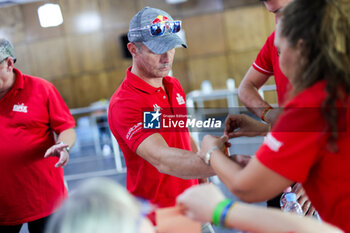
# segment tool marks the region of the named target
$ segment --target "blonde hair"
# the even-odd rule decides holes
[[[138,232],[138,225],[140,214],[140,207],[136,200],[122,187],[113,181],[106,178],[93,178],[93,179],[86,181],[76,189],[64,203],[60,209],[50,219],[46,229],[46,233],[77,233],[81,232],[86,233],[133,233]]]

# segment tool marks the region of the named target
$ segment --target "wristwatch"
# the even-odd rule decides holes
[[[68,147],[65,147],[66,150],[69,154],[70,149],[69,145]],[[55,144],[57,145],[62,144],[67,144],[61,141]]]
[[[207,152],[205,156],[204,161],[207,165],[210,165],[210,160],[212,152],[217,151],[215,150],[219,150],[220,149],[216,146],[213,147]]]

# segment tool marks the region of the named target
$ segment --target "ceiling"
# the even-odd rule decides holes
[[[16,4],[20,4],[32,2],[39,1],[41,0],[0,0],[0,7],[3,7]]]

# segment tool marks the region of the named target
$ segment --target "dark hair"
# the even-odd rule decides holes
[[[297,93],[321,80],[326,80],[326,91],[328,95],[324,101],[322,108],[323,114],[326,120],[328,129],[331,133],[328,143],[331,147],[336,149],[337,129],[337,119],[338,115],[336,107],[336,101],[344,96],[340,93],[350,94],[350,5],[349,1],[335,0],[295,0],[283,9],[280,16],[281,36],[286,37],[291,46],[296,46],[299,41],[302,40],[302,58],[300,63],[301,68],[299,74],[300,78],[293,80],[293,84]]]

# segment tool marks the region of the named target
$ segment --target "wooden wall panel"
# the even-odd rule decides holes
[[[243,52],[239,53],[233,52],[230,53],[228,57],[229,69],[229,77],[235,79],[236,83],[236,86],[238,86],[246,73],[256,58],[257,54],[258,54],[259,50],[252,50],[254,51]]]
[[[70,107],[82,107],[104,98],[110,98],[125,77],[126,68],[131,65],[132,59],[124,59],[120,36],[127,33],[130,19],[141,9],[147,5],[165,10],[171,14],[173,18],[182,20],[186,34],[188,49],[177,49],[173,67],[173,75],[178,78],[186,93],[196,89],[200,89],[202,81],[210,80],[214,89],[226,88],[226,80],[234,77],[238,84],[254,60],[259,50],[269,34],[273,31],[275,24],[273,14],[269,13],[262,4],[255,0],[190,0],[185,3],[174,5],[169,5],[163,0],[47,0],[51,2],[58,2],[61,7],[64,19],[63,25],[53,28],[41,28],[38,21],[37,12],[37,7],[43,3],[39,2],[0,9],[0,36],[6,35],[14,44],[18,62],[16,66],[26,73],[42,77],[52,81]],[[274,93],[270,93],[266,98],[272,102]],[[83,17],[87,17],[83,23],[78,21]],[[241,5],[250,6],[236,8]]]
[[[167,12],[168,13],[175,19],[177,19],[178,18],[180,13],[178,8],[177,5],[174,5],[168,4],[164,1],[166,0],[136,0],[136,8],[134,14],[134,15],[140,10],[147,6],[160,9]]]
[[[106,90],[105,98],[110,98],[120,85],[124,79],[126,74],[126,67],[123,67],[118,69],[109,71],[107,72],[108,82],[108,86]]]
[[[62,24],[56,27],[43,28],[40,26],[39,19],[37,14],[37,10],[39,6],[43,5],[43,2],[35,2],[28,4],[24,4],[20,6],[22,13],[23,17],[23,21],[25,28],[26,36],[26,40],[29,41],[35,41],[43,39],[53,38],[62,36],[64,31],[64,26],[67,24]],[[54,3],[57,1],[48,1]]]
[[[184,48],[183,47],[179,48],[176,48],[176,53],[174,59],[175,61],[180,60],[186,60],[188,56],[188,48]]]
[[[0,33],[0,37],[2,37],[6,38],[12,42],[14,44],[19,43],[25,40],[25,30],[22,17],[22,13],[20,8],[17,4],[17,6],[11,6],[3,8],[0,8],[0,20],[1,24]]]
[[[262,4],[260,5],[264,4],[256,0],[223,0],[224,9],[227,10],[231,8],[235,8],[250,5],[255,5]]]
[[[254,7],[244,7],[227,11],[226,10],[224,14],[225,26],[228,42],[228,47],[231,51],[240,52],[257,49],[260,49],[264,43],[268,34],[267,29],[264,10],[266,11],[265,7],[261,6],[256,6]]]
[[[137,13],[138,9],[137,10],[135,6],[136,4],[136,0],[131,0],[127,1],[123,0],[101,0],[99,1],[101,16],[102,16],[103,28],[106,29],[111,29],[128,28],[129,24],[129,22],[133,16]]]
[[[59,92],[65,102],[69,108],[74,108],[79,106],[76,104],[75,91],[73,83],[74,78],[73,80],[71,77],[66,77],[68,78],[64,78],[53,80],[52,82]]]
[[[48,40],[33,42],[28,44],[28,49],[32,63],[32,70],[33,74],[46,79],[51,80],[60,77],[69,75],[71,72],[67,59],[68,56],[66,52],[66,46],[64,38],[58,37]]]
[[[125,70],[119,69],[113,71],[107,72],[103,72],[93,73],[81,75],[79,77],[75,77],[73,82],[75,98],[78,106],[89,106],[93,102],[98,101],[101,99],[106,98],[104,99],[110,98],[115,91],[119,86],[125,76]]]
[[[186,2],[181,4],[178,4],[180,11],[181,17],[192,17],[196,15],[210,14],[216,12],[222,12],[224,8],[223,5],[223,0],[190,0]]]
[[[184,28],[186,32],[186,35],[188,47],[188,55],[190,58],[207,54],[211,54],[224,53],[225,49],[224,18],[222,13],[214,13],[216,14],[211,14],[187,18],[183,20]]]
[[[189,78],[188,72],[188,68],[187,61],[183,61],[177,60],[179,61],[175,61],[173,65],[173,75],[176,79],[177,78],[185,92],[186,93],[187,93],[193,90],[192,89]]]
[[[121,41],[121,36],[127,32],[129,30],[126,28],[121,28],[123,29],[106,30],[103,34],[103,44],[104,54],[105,58],[104,63],[106,69],[114,69],[118,67],[122,67],[124,63],[131,63],[131,58],[124,58],[123,52],[124,48],[124,46]]]
[[[264,97],[265,101],[269,103],[270,104],[277,104],[278,102],[277,98],[277,94],[276,91],[269,91],[264,93]]]
[[[200,58],[197,58],[189,60],[189,68],[190,82],[192,89],[200,89],[202,81],[206,80],[210,81],[214,89],[226,88],[226,79],[229,77],[228,74],[227,57],[224,55],[219,55],[217,56],[212,56]]]
[[[98,0],[59,0],[60,5],[62,9],[63,19],[64,17],[65,33],[68,35],[84,34],[96,32],[101,30],[102,26],[102,18],[99,9]]]
[[[103,70],[105,67],[104,60],[105,62],[106,56],[103,42],[103,35],[100,33],[92,33],[92,34],[73,36],[67,36],[66,41],[68,50],[69,60],[70,66],[73,74],[76,74],[84,72],[99,71]]]
[[[31,56],[30,56],[27,44],[23,43],[19,44],[15,44],[14,47],[15,55],[17,59],[15,66],[16,67],[21,70],[22,73],[29,74],[33,74],[33,67],[32,65],[33,61],[31,60]]]

